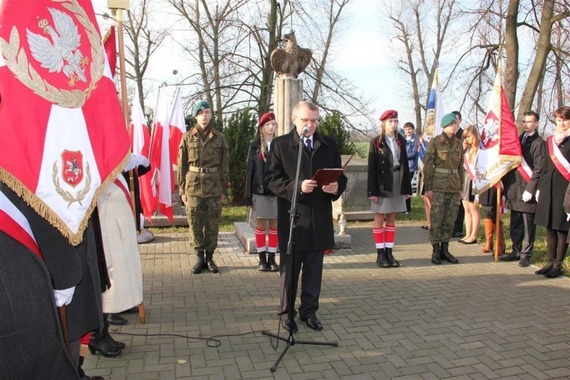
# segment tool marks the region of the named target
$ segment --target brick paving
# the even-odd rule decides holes
[[[431,248],[425,231],[412,223],[398,226],[394,255],[403,265],[399,268],[381,269],[376,266],[370,227],[365,224],[349,224],[347,231],[352,237],[351,249],[338,250],[326,257],[319,315],[325,329],[317,333],[300,322],[296,340],[338,342],[338,347],[296,344],[290,348],[274,373],[269,371],[285,347],[285,343],[261,334],[262,330],[278,333],[278,273],[256,273],[256,255],[246,255],[233,233],[221,233],[215,258],[220,268],[220,274],[203,273],[195,276],[190,272],[195,258],[188,255],[187,233],[158,233],[154,242],[140,245],[144,274],[144,298],[147,323],[141,324],[135,314],[123,314],[130,320],[126,326],[112,328],[113,337],[128,344],[119,357],[109,359],[96,354],[87,358],[84,367],[87,374],[113,379],[450,379],[570,379],[570,278],[547,279],[534,274],[535,267],[521,268],[515,263],[495,263],[490,255],[481,253],[479,246],[450,243],[450,250],[460,261],[459,265],[443,264],[437,267],[430,263]]]

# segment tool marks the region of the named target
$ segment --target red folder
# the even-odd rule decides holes
[[[318,169],[316,173],[313,175],[312,179],[317,181],[317,184],[320,186],[328,185],[333,182],[337,181],[337,180],[343,173],[343,168],[327,168],[325,169]]]

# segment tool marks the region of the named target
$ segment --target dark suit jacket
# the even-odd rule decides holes
[[[505,195],[507,200],[506,204],[509,209],[521,212],[530,213],[534,213],[536,209],[536,203],[535,194],[538,187],[538,182],[546,162],[546,148],[544,140],[536,132],[531,136],[527,137],[525,144],[521,144],[524,134],[520,135],[521,146],[524,159],[532,170],[532,175],[528,184],[516,168],[510,171],[503,179],[503,183],[505,186]],[[522,202],[522,194],[526,191],[533,194],[533,198],[528,202]]]
[[[320,187],[315,188],[312,193],[304,194],[293,194],[294,183],[300,139],[295,128],[290,133],[277,137],[272,141],[264,181],[267,189],[278,197],[278,225],[279,247],[282,252],[286,252],[289,236],[290,222],[289,213],[292,197],[297,196],[297,210],[299,214],[295,239],[297,251],[322,251],[334,248],[334,233],[332,217],[332,202],[339,198],[346,187],[347,179],[344,173],[338,180],[338,193],[334,195],[324,193]],[[313,150],[311,154],[301,146],[302,152],[298,191],[301,192],[301,182],[312,177],[319,168],[341,168],[341,159],[338,144],[334,139],[321,134],[317,131],[313,136]]]

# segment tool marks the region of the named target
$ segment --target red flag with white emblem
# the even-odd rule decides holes
[[[116,91],[106,59],[91,1],[85,0],[29,0],[25,2],[13,0],[3,0],[0,4],[0,136],[0,180],[9,186],[74,244],[78,244],[103,186],[115,180],[129,154],[129,140]]]
[[[117,58],[117,53],[115,33],[115,27],[111,26],[110,28],[103,38],[104,46],[112,77],[114,77],[116,72]]]
[[[501,68],[499,66],[491,96],[489,110],[485,118],[484,124],[480,129],[480,147],[475,167],[475,177],[473,181],[473,188],[476,193],[480,194],[496,184],[508,172],[512,169],[518,166],[521,162],[522,153],[514,118],[508,104],[505,92],[502,86],[501,73]]]

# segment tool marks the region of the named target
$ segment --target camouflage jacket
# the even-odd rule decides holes
[[[186,195],[192,197],[208,197],[219,196],[224,194],[228,184],[229,170],[229,160],[227,143],[223,134],[211,127],[207,136],[203,137],[198,131],[196,126],[183,135],[179,148],[177,161],[178,165],[177,181],[180,195]]]
[[[424,159],[425,191],[444,192],[450,193],[461,191],[464,172],[463,163],[463,149],[461,139],[455,136],[449,137],[443,132],[438,136],[432,138],[428,145]]]

